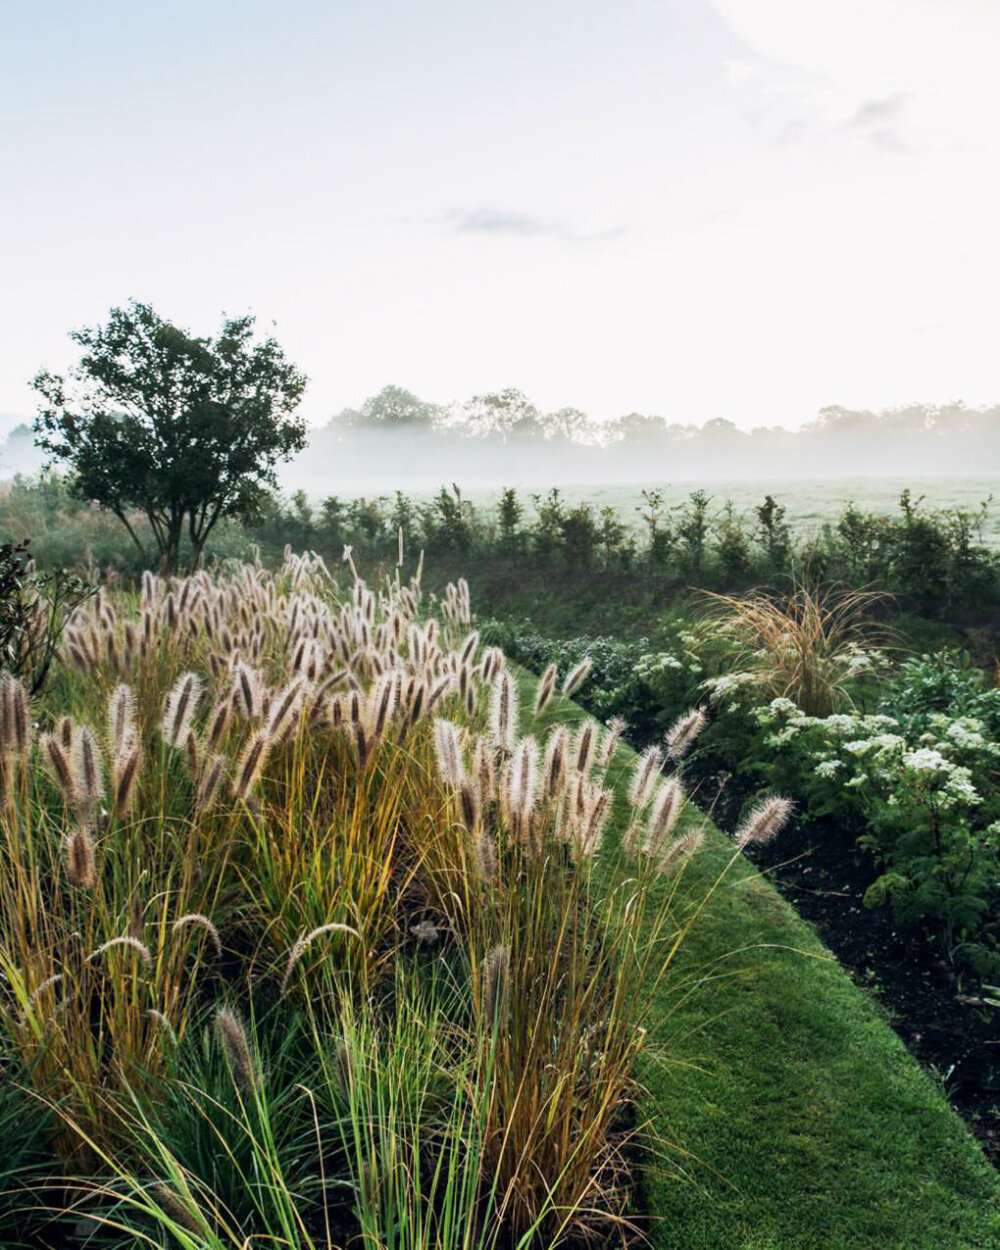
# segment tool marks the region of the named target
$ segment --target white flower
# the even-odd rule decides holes
[[[815,771],[818,776],[825,778],[831,777],[839,770],[843,767],[843,761],[836,759],[824,760],[817,764]]]
[[[980,730],[982,723],[969,717],[952,722],[945,731],[945,737],[957,746],[964,749],[988,749],[992,752],[995,744],[988,743]]]
[[[948,772],[954,767],[939,750],[929,747],[922,747],[903,755],[903,766],[917,772]],[[851,744],[847,744],[849,749]]]
[[[701,687],[708,695],[710,702],[717,703],[736,693],[744,686],[752,683],[754,679],[752,674],[744,672],[735,672],[708,679],[701,683]]]
[[[867,739],[854,740],[844,743],[844,750],[856,756],[872,753],[881,755],[905,745],[905,739],[898,734],[882,733]]]

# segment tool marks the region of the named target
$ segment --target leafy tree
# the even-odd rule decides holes
[[[374,543],[384,536],[387,516],[384,505],[388,502],[387,497],[381,496],[369,500],[365,497],[353,498],[348,507],[348,521],[352,534],[361,537],[368,543]]]
[[[592,507],[589,503],[583,502],[565,513],[561,522],[561,534],[567,566],[574,569],[590,569],[594,561],[594,554],[600,540],[600,530],[595,520]]]
[[[545,415],[540,422],[544,435],[547,439],[570,443],[576,442],[585,444],[593,440],[595,429],[594,424],[585,413],[578,409],[568,407]]]
[[[422,508],[422,520],[428,548],[456,553],[465,553],[472,549],[474,538],[473,526],[475,519],[475,512],[470,502],[464,499],[458,486],[453,484],[450,491],[443,485],[431,502]]]
[[[605,568],[611,568],[616,554],[620,559],[627,548],[628,531],[625,524],[621,521],[615,508],[609,504],[601,508],[598,538],[604,550]]]
[[[507,388],[501,391],[474,396],[465,407],[466,430],[475,436],[496,438],[503,442],[513,439],[528,439],[541,437],[543,428],[539,411],[522,392],[514,388]]]
[[[338,496],[329,496],[321,502],[321,528],[325,541],[334,547],[342,546],[346,541],[346,528],[348,521],[348,513],[346,505]]]
[[[248,522],[258,517],[266,490],[275,483],[275,465],[305,447],[306,435],[304,420],[293,415],[305,387],[306,377],[288,361],[274,338],[254,339],[254,317],[226,319],[217,338],[196,338],[162,318],[148,305],[133,301],[125,308],[112,309],[106,326],[73,331],[70,336],[84,351],[68,381],[44,370],[32,383],[44,399],[34,426],[38,445],[71,470],[71,489],[77,497],[97,502],[119,518],[146,560],[148,551],[133,521],[137,511],[147,519],[163,568],[176,569],[186,532],[192,567],[199,562],[209,535],[224,516]]]
[[[699,575],[702,569],[708,532],[708,506],[711,498],[702,490],[696,490],[690,493],[687,504],[682,507],[676,533],[682,545],[686,571],[690,574]]]
[[[397,534],[402,531],[404,543],[409,544],[415,536],[418,517],[418,513],[416,505],[404,492],[397,490],[390,515],[390,522],[393,529]]]
[[[563,530],[566,513],[563,499],[559,488],[552,488],[545,497],[533,493],[531,497],[537,511],[537,520],[533,530],[535,554],[543,561],[551,559],[562,546]]]
[[[731,583],[737,583],[748,575],[752,566],[752,560],[747,532],[742,516],[737,513],[731,499],[725,505],[717,527],[717,549],[720,566],[727,581]]]
[[[346,409],[333,419],[345,427],[393,430],[429,430],[440,414],[440,409],[437,405],[423,400],[404,388],[388,384],[378,394],[365,400],[359,409]]]
[[[311,546],[316,532],[314,511],[305,491],[300,489],[292,495],[289,519],[292,546],[298,549]]]
[[[665,504],[665,492],[661,489],[655,488],[641,491],[645,506],[637,508],[648,529],[649,539],[649,559],[653,565],[662,565],[667,562],[673,541],[673,534],[664,520]]]
[[[500,548],[507,554],[515,554],[522,546],[522,536],[520,531],[523,509],[515,489],[511,488],[503,488],[498,506],[498,528]]]
[[[757,524],[754,536],[761,547],[772,570],[783,570],[787,562],[791,545],[791,537],[790,528],[786,520],[786,508],[776,502],[772,495],[766,494],[764,503],[754,508]]]

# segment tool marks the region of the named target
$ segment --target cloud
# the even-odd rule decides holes
[[[493,234],[523,236],[564,236],[569,233],[565,225],[558,222],[496,207],[486,206],[467,210],[453,210],[444,218],[456,233],[467,234]]]
[[[853,132],[874,146],[893,152],[905,153],[915,151],[914,146],[903,138],[899,128],[903,120],[909,93],[900,91],[883,97],[868,99],[861,104],[842,126],[843,131]]]
[[[602,241],[617,237],[626,232],[620,227],[599,231],[577,231],[564,221],[540,217],[495,206],[481,206],[473,209],[453,209],[443,217],[443,221],[455,234],[472,235],[489,235],[525,238],[544,237],[576,242]]]
[[[810,0],[704,0],[721,16],[743,46],[730,52],[726,65],[733,87],[768,93],[770,80],[786,78],[791,71],[801,74],[799,98],[830,129],[883,150],[915,152],[997,149],[998,132],[994,121],[1000,102],[1000,82],[995,73],[995,51],[1000,35],[1000,5],[994,0]]]
[[[865,129],[890,123],[898,119],[904,108],[908,97],[906,92],[898,92],[886,97],[868,100],[861,105],[847,123],[848,128]]]

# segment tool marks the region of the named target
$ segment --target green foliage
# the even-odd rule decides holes
[[[688,577],[699,577],[702,572],[709,529],[708,506],[711,499],[704,490],[696,490],[690,494],[687,504],[682,506],[676,529],[681,551],[681,568]]]
[[[523,508],[514,489],[503,488],[497,510],[498,520],[498,537],[500,550],[506,555],[511,556],[515,555],[522,549],[522,535],[520,529],[523,516]]]
[[[966,959],[971,953],[984,968],[983,944],[995,950],[994,929],[1000,903],[1000,789],[996,786],[1000,757],[995,730],[1000,721],[1000,691],[984,689],[982,679],[963,658],[942,654],[904,661],[885,687],[878,713],[806,717],[787,699],[778,699],[753,713],[762,733],[755,746],[758,768],[772,785],[780,785],[798,798],[811,818],[832,817],[841,832],[852,832],[872,856],[878,872],[865,899],[869,906],[889,904],[902,922],[925,924],[940,935],[947,953]]]
[[[722,574],[728,585],[743,585],[753,566],[753,562],[749,535],[742,517],[736,512],[732,501],[727,501],[722,517],[717,525],[716,538],[718,559]]]
[[[595,520],[593,510],[589,504],[582,503],[566,512],[561,521],[561,535],[564,557],[569,566],[578,569],[588,570],[593,567],[596,552],[601,536],[601,532]]]
[[[790,528],[786,519],[787,509],[776,502],[772,495],[767,494],[763,503],[753,509],[757,524],[754,536],[764,553],[767,562],[772,571],[781,571],[786,568],[792,541]]]
[[[450,491],[442,487],[431,503],[422,510],[423,527],[428,549],[432,551],[442,551],[460,555],[470,551],[473,541],[474,511],[457,486],[453,485]]]
[[[365,400],[359,410],[347,410],[339,415],[338,422],[345,428],[371,429],[392,432],[404,430],[427,432],[441,414],[437,405],[421,400],[409,390],[393,385],[385,386],[377,395]]]
[[[59,568],[38,574],[30,554],[28,540],[20,544],[0,544],[0,671],[5,670],[25,680],[32,694],[38,693],[45,684],[67,621],[76,608],[94,593],[95,586],[74,573]]]
[[[160,317],[150,306],[134,301],[125,308],[112,309],[106,326],[73,331],[70,336],[84,351],[69,380],[43,370],[33,382],[43,400],[35,426],[39,446],[69,469],[71,490],[80,499],[94,501],[117,516],[145,558],[145,542],[131,519],[137,511],[147,520],[161,564],[170,571],[177,566],[185,533],[190,543],[192,565],[197,563],[214,528],[226,516],[248,522],[259,516],[263,494],[275,481],[274,466],[305,446],[305,422],[293,415],[305,386],[305,376],[289,363],[273,337],[255,343],[253,317],[227,319],[216,339],[194,337]]]
[[[662,630],[654,647],[645,636],[629,641],[599,636],[554,640],[532,629],[529,622],[509,624],[490,619],[479,624],[482,636],[530,669],[539,673],[552,663],[565,673],[589,656],[593,667],[585,688],[577,697],[590,713],[604,721],[617,717],[627,722],[629,738],[639,743],[658,739],[675,719],[703,697],[702,686],[708,672],[725,663],[725,645],[709,626],[677,621]]]

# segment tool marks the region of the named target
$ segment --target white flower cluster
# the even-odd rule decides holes
[[[755,683],[755,678],[753,674],[748,672],[733,672],[705,680],[701,685],[701,689],[706,692],[710,702],[714,705],[722,704],[725,700],[730,700],[726,710],[736,710],[736,704],[733,700],[737,698],[743,689]]]
[[[844,767],[843,761],[833,758],[821,760],[816,766],[815,771],[818,776],[825,778],[833,777],[838,771]]]
[[[869,649],[863,648],[857,644],[848,644],[845,666],[847,676],[854,677],[876,674],[884,665],[885,659],[883,652],[875,648]]]
[[[703,673],[704,668],[698,655],[690,650],[684,650],[679,655],[672,652],[650,652],[640,658],[635,667],[636,675],[645,681],[665,673],[678,672],[686,672],[696,677]],[[681,635],[682,639],[691,635]]]
[[[972,770],[966,762],[1000,757],[1000,746],[988,740],[983,723],[973,718],[953,719],[943,714],[929,719],[935,731],[923,734],[918,741],[908,740],[900,723],[890,715],[838,713],[824,718],[805,716],[790,699],[776,698],[753,714],[760,725],[769,731],[763,741],[772,749],[794,748],[811,761],[815,777],[842,790],[859,789],[871,782],[887,792],[889,806],[902,807],[909,797],[932,802],[941,810],[977,805],[983,801],[973,782]]]

